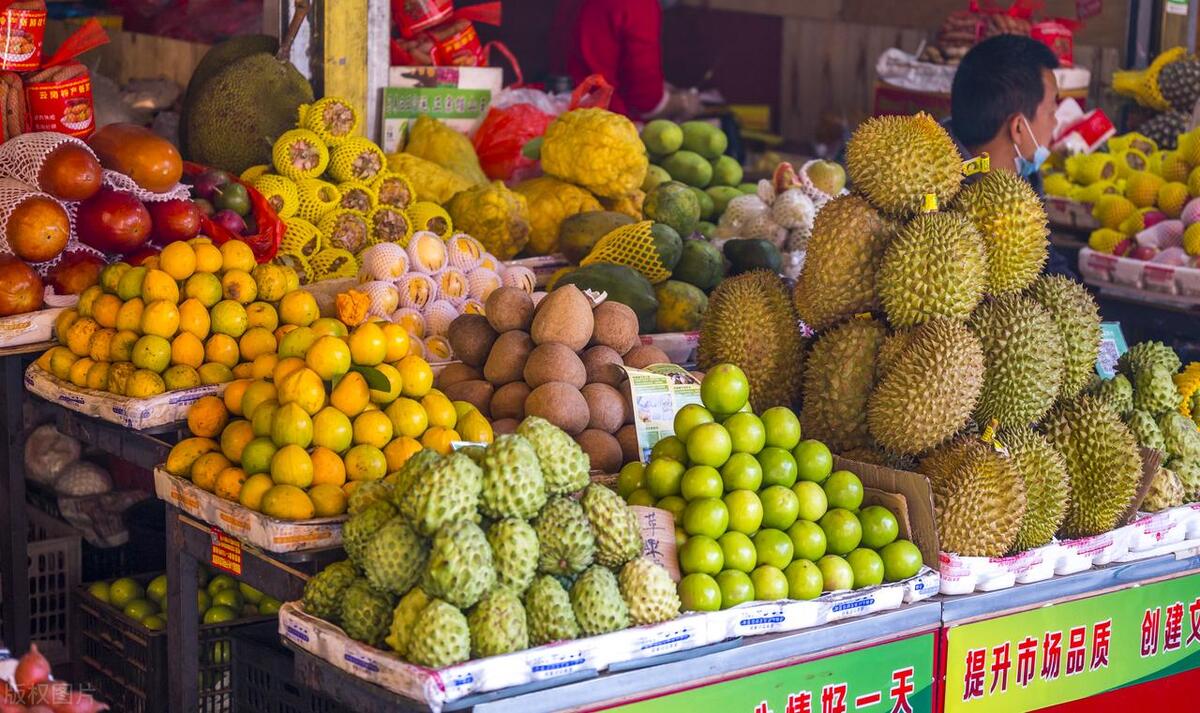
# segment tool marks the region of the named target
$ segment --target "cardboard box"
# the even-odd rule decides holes
[[[921,552],[924,565],[936,570],[939,566],[939,543],[935,517],[932,490],[928,479],[920,474],[860,462],[835,456],[833,470],[848,470],[859,477],[868,493],[865,503],[871,499],[893,511],[899,523],[899,538],[911,540]],[[880,494],[893,494],[902,497],[906,512],[898,511],[897,500],[883,498]]]
[[[421,115],[428,115],[465,134],[472,134],[482,122],[488,111],[493,96],[503,87],[503,69],[494,67],[453,67],[400,66],[390,68],[389,86],[384,89],[381,113],[381,145],[385,152],[391,153],[403,150],[407,137],[408,123]]]

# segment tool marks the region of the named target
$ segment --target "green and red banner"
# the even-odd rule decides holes
[[[1200,573],[993,618],[945,629],[945,657],[946,669],[944,712],[987,713],[1033,710],[1099,695],[1200,668]]]
[[[926,713],[933,710],[932,678],[935,655],[935,633],[930,633],[801,663],[629,704],[615,709],[624,713],[675,713],[682,711],[734,713]]]

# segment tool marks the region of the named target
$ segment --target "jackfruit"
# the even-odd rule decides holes
[[[855,195],[846,195],[829,201],[816,216],[808,243],[805,262],[794,291],[794,302],[799,317],[814,330],[823,330],[852,315],[878,308],[875,290],[875,277],[886,247],[893,234],[893,226],[862,198]]]
[[[799,413],[801,431],[805,436],[823,442],[834,452],[841,453],[852,449],[869,447],[872,442],[866,420],[867,404],[875,385],[876,371],[876,357],[887,335],[886,327],[875,319],[852,319],[820,335],[806,359],[804,375],[803,405]]]
[[[918,327],[908,339],[906,349],[892,360],[868,401],[868,425],[872,435],[885,449],[900,454],[918,454],[945,442],[967,423],[981,392],[984,379],[984,354],[980,341],[963,323],[938,318]]]
[[[1095,373],[1095,366],[1099,353],[1102,334],[1099,309],[1091,293],[1078,283],[1064,276],[1041,276],[1033,282],[1026,294],[1048,311],[1061,336],[1064,349],[1064,374],[1060,392],[1060,399],[1074,397],[1084,388]]]
[[[738,364],[746,374],[750,385],[750,401],[757,413],[774,406],[792,406],[799,398],[804,347],[792,301],[786,286],[778,275],[761,269],[723,280],[711,295],[702,326],[697,358],[700,370],[706,370],[719,363]]]
[[[1027,507],[1024,481],[1015,463],[978,439],[967,437],[941,447],[920,461],[919,471],[928,477],[933,491],[940,546],[942,550],[964,556],[999,557],[1008,553],[1016,542]]]
[[[1012,462],[1021,475],[1025,488],[1026,508],[1013,549],[1021,551],[1048,544],[1058,530],[1066,514],[1070,496],[1069,479],[1065,459],[1042,435],[1029,429],[1018,429],[1000,433],[1000,440],[1007,449]]]
[[[1019,295],[1004,295],[985,302],[972,315],[969,324],[982,344],[985,362],[984,383],[975,411],[975,420],[982,425],[996,420],[1002,428],[1022,427],[1040,421],[1053,405],[1057,397],[1064,373],[1064,347],[1059,331],[1046,310],[1033,300]]]
[[[987,255],[982,237],[968,218],[961,213],[935,213],[919,215],[901,229],[886,250],[877,275],[876,284],[881,304],[892,327],[910,327],[938,317],[966,319],[982,299],[987,281]]]
[[[892,217],[907,218],[921,211],[926,203],[926,195],[934,195],[938,206],[948,204],[958,193],[962,180],[962,158],[953,140],[944,128],[931,116],[923,112],[912,116],[885,116],[868,119],[855,130],[846,147],[846,168],[852,184],[878,209]]]

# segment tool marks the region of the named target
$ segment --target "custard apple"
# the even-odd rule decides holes
[[[442,456],[432,449],[421,449],[408,458],[399,470],[388,475],[384,480],[392,486],[394,504],[399,507],[405,495],[411,488],[413,482],[425,472],[441,460]]]
[[[391,485],[382,480],[376,480],[363,482],[356,486],[347,500],[347,512],[351,517],[361,512],[373,503],[382,500],[391,502],[393,496]]]
[[[1153,365],[1138,371],[1134,377],[1134,407],[1147,412],[1156,417],[1178,408],[1180,396],[1173,379],[1173,373],[1163,366],[1159,365]]]
[[[642,553],[642,538],[637,516],[621,497],[603,485],[593,483],[586,488],[580,502],[595,534],[596,544],[595,562],[610,568],[617,568]]]
[[[524,601],[527,614],[529,632],[531,644],[536,646],[561,640],[568,640],[578,638],[580,631],[571,604],[571,600],[564,586],[554,577],[547,575],[539,575],[527,590]]]
[[[432,599],[417,615],[412,626],[408,644],[407,659],[412,663],[430,668],[441,668],[469,660],[471,644],[469,626],[466,618],[458,608],[440,599]]]
[[[467,456],[456,453],[440,460],[429,468],[418,473],[407,491],[401,495],[400,512],[410,520],[419,534],[430,537],[445,525],[462,520],[473,520],[477,518],[477,507],[482,485],[482,470]]]
[[[394,599],[386,593],[373,589],[365,578],[358,578],[347,587],[343,595],[341,605],[341,625],[346,634],[352,638],[373,646],[381,646],[391,621]]]
[[[529,647],[529,641],[525,609],[518,595],[509,589],[497,588],[488,594],[473,608],[468,616],[472,655],[477,658],[500,655],[523,650]]]
[[[497,574],[497,586],[509,588],[519,595],[523,594],[533,580],[537,570],[539,551],[539,544],[536,532],[526,521],[514,518],[509,518],[495,523],[488,529],[487,538],[492,550],[494,563]]]
[[[1144,512],[1155,512],[1182,505],[1184,501],[1184,487],[1178,475],[1167,468],[1160,468],[1157,472],[1146,495],[1138,509]]]
[[[1172,459],[1164,466],[1176,473],[1179,478],[1184,489],[1184,502],[1191,503],[1200,502],[1200,463],[1176,459]]]
[[[1165,451],[1166,447],[1162,432],[1153,416],[1144,411],[1135,409],[1129,415],[1127,424],[1134,435],[1139,445],[1143,447]]]
[[[343,546],[350,559],[356,563],[360,562],[365,553],[366,547],[376,532],[387,522],[397,515],[396,510],[391,503],[384,501],[376,501],[366,507],[363,511],[347,520],[342,529]]]
[[[547,500],[546,485],[536,451],[527,439],[521,436],[511,434],[498,436],[492,444],[487,447],[482,464],[483,472],[483,487],[480,509],[487,517],[499,518],[510,517],[526,519],[535,517]]]
[[[429,594],[445,600],[455,606],[465,609],[475,604],[497,581],[491,550],[484,533],[477,524],[467,521],[459,521],[445,526],[435,534],[421,587]]]
[[[1133,387],[1128,378],[1123,374],[1116,374],[1113,378],[1099,381],[1094,388],[1093,392],[1096,397],[1120,416],[1125,417],[1133,410]]]
[[[306,583],[303,598],[304,611],[309,614],[333,623],[338,623],[342,597],[345,590],[358,576],[355,566],[347,559],[329,565]]]
[[[1173,374],[1182,368],[1182,362],[1173,349],[1161,342],[1155,341],[1137,343],[1118,359],[1117,370],[1130,377],[1134,377],[1137,373],[1145,368],[1158,365],[1164,367]]]
[[[1159,425],[1167,452],[1171,457],[1190,462],[1200,462],[1200,432],[1194,422],[1177,411],[1171,411],[1159,418]]]
[[[517,433],[527,439],[532,445],[537,454],[545,482],[546,491],[550,495],[563,495],[581,490],[589,484],[590,459],[572,437],[543,418],[529,416],[518,426]]]
[[[419,587],[413,587],[400,600],[394,609],[389,634],[386,638],[386,644],[403,657],[407,654],[413,626],[418,616],[432,599]]]
[[[540,547],[538,571],[554,575],[572,575],[581,572],[591,565],[595,557],[596,543],[592,529],[581,505],[570,498],[560,497],[548,502],[534,523]]]
[[[419,580],[428,555],[427,545],[402,516],[397,516],[383,525],[366,546],[361,562],[366,577],[375,589],[397,595],[403,595]]]
[[[617,578],[610,570],[598,565],[594,565],[585,571],[571,587],[570,596],[572,607],[581,630],[586,636],[594,636],[627,628],[630,624],[630,613],[619,589]]]
[[[618,579],[619,588],[622,596],[629,609],[629,616],[634,625],[652,624],[671,620],[678,617],[681,604],[674,582],[665,568],[647,557],[637,557],[627,563],[621,568]]]

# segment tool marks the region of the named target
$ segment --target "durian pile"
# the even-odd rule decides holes
[[[615,492],[589,481],[587,456],[568,435],[544,420],[532,416],[521,423],[515,434],[502,435],[486,448],[471,447],[444,457],[425,449],[414,455],[398,473],[355,490],[342,536],[349,559],[329,566],[306,584],[303,602],[305,612],[339,625],[348,636],[376,647],[387,647],[412,664],[439,669],[471,659],[516,652],[534,646],[675,619],[681,606],[667,570],[642,555],[642,539],[636,515]]]
[[[1183,47],[1173,47],[1159,54],[1147,69],[1114,73],[1112,83],[1114,91],[1131,98],[1141,105],[1159,113],[1139,127],[1142,133],[1150,137],[1166,150],[1176,148],[1176,137],[1185,132],[1190,122],[1190,118],[1200,93],[1200,59],[1194,55],[1188,55]]]
[[[1091,392],[1126,422],[1140,446],[1163,452],[1163,462],[1141,507],[1142,511],[1156,511],[1200,500],[1200,367],[1200,363],[1192,363],[1185,370],[1176,352],[1160,342],[1144,342],[1134,346],[1119,359],[1117,366],[1119,372],[1111,379],[1099,381],[1090,388]]]
[[[850,459],[914,468],[931,478],[943,550],[967,556],[996,556],[1048,543],[1053,536],[1079,537],[1113,529],[1135,496],[1142,463],[1134,436],[1117,414],[1083,391],[1093,375],[1101,337],[1098,307],[1082,286],[1062,277],[1038,276],[1048,256],[1047,223],[1041,201],[1026,182],[1008,171],[993,171],[964,186],[961,157],[948,133],[927,114],[870,119],[856,130],[847,147],[847,168],[855,193],[832,200],[816,218],[806,263],[793,293],[796,313],[817,335],[805,360],[800,417],[805,438],[816,438]],[[724,357],[745,366],[755,352]],[[787,311],[777,306],[770,311],[781,324]]]

